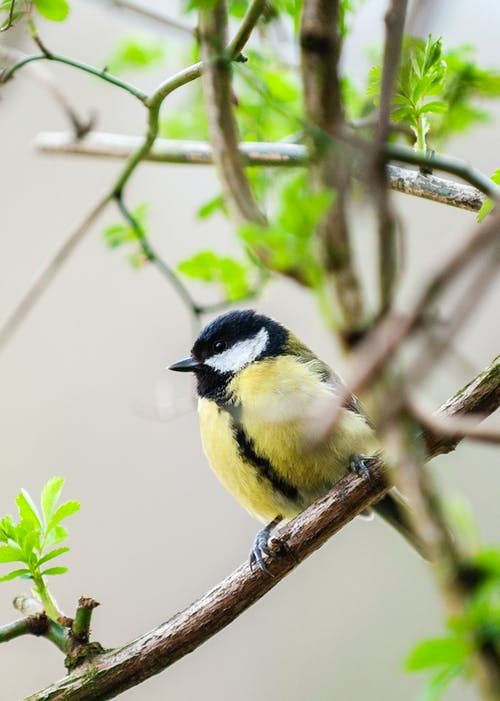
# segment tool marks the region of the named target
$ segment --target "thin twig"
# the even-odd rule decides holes
[[[26,317],[69,256],[83,237],[91,224],[103,210],[111,199],[120,197],[126,184],[137,167],[147,156],[158,134],[159,112],[164,100],[176,89],[200,77],[203,63],[199,62],[177,73],[162,83],[144,102],[148,110],[148,123],[146,136],[135,152],[131,155],[122,171],[108,193],[99,200],[74,230],[72,230],[61,245],[43,267],[20,299],[7,314],[6,318],[0,324],[0,352],[16,329]],[[242,25],[231,45],[234,51],[233,58],[240,54],[248,34],[247,28],[254,18],[249,9],[242,21]],[[81,64],[74,63],[75,68],[81,68]],[[19,69],[21,64],[16,64]]]
[[[98,201],[70,231],[63,241],[36,274],[22,296],[7,313],[0,325],[0,351],[4,348],[18,327],[24,320],[66,262],[91,226],[104,210],[109,201],[109,195],[102,196]]]
[[[123,195],[114,197],[121,214],[136,234],[137,242],[145,259],[152,264],[174,289],[189,312],[193,323],[193,333],[195,337],[200,330],[202,315],[211,314],[225,309],[232,304],[240,304],[255,298],[260,294],[265,283],[265,278],[261,277],[259,283],[244,296],[236,300],[226,300],[202,305],[197,303],[181,279],[175,272],[155,250],[140,223],[124,203]]]
[[[17,0],[11,0],[9,10],[7,22],[0,30],[0,32],[6,31],[12,27],[13,25],[14,9],[16,1]]]
[[[72,637],[81,644],[85,644],[89,641],[91,618],[92,618],[93,610],[100,605],[100,604],[91,597],[85,596],[81,596],[79,600],[74,619],[71,628]]]
[[[107,4],[114,8],[120,9],[151,21],[155,23],[182,33],[192,37],[196,36],[196,30],[187,24],[177,19],[165,15],[165,14],[157,12],[144,5],[133,2],[130,0],[107,0]]]
[[[449,438],[452,445],[463,439],[494,444],[500,444],[500,424],[479,425],[486,415],[472,412],[465,416],[458,415],[448,416],[438,413],[433,413],[422,401],[407,395],[406,402],[410,412],[415,419],[426,431],[428,435],[438,435],[440,439]]]
[[[46,638],[65,654],[69,652],[71,647],[71,642],[68,631],[65,627],[53,621],[43,612],[27,616],[0,627],[0,643],[8,642],[18,637],[25,635],[33,635]]]
[[[475,378],[444,403],[434,415],[434,417],[447,419],[459,416],[468,417],[486,416],[494,412],[500,404],[500,354]],[[425,437],[428,453],[432,455],[446,454],[454,449],[461,438],[447,436],[446,433],[435,432],[431,429],[426,432]]]
[[[274,546],[276,557],[268,562],[273,578],[258,569],[252,571],[246,563],[242,565],[205,596],[167,622],[129,644],[94,658],[91,677],[85,668],[79,670],[26,699],[25,701],[89,701],[96,698],[105,701],[161,671],[195,649],[227,625],[272,588],[304,559],[371,503],[381,497],[388,488],[385,471],[377,460],[370,464],[370,479],[351,474],[340,482],[327,494],[279,531]],[[479,411],[490,414],[500,402],[500,372],[485,371],[463,391],[460,405],[449,404],[464,412],[469,404]],[[494,395],[499,399],[494,407],[488,398]]]
[[[456,278],[464,270],[473,263],[477,256],[498,243],[500,232],[500,214],[497,213],[481,226],[475,229],[471,236],[455,249],[423,286],[416,300],[403,317],[390,311],[360,344],[354,360],[353,378],[344,392],[340,393],[331,414],[325,418],[325,429],[318,432],[318,439],[322,440],[334,430],[339,414],[340,409],[351,395],[359,392],[383,369],[406,338],[412,334],[418,327],[429,307]]]
[[[26,72],[28,76],[34,77],[45,87],[62,109],[67,116],[72,126],[73,134],[73,140],[82,138],[94,127],[94,117],[81,118],[65,94],[61,89],[49,70],[43,65],[30,65]],[[5,60],[10,64],[13,64],[28,57],[22,52],[9,47],[0,47],[0,59]]]
[[[33,62],[43,60],[47,60],[67,65],[92,75],[118,87],[131,94],[144,104],[148,96],[142,91],[131,84],[116,77],[108,73],[106,69],[99,70],[89,65],[54,53],[44,48],[41,54],[26,57],[22,59],[9,68],[4,70],[0,75],[0,84],[5,83],[13,77],[19,69]]]

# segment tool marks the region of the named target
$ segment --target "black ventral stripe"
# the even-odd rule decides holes
[[[290,500],[296,502],[300,501],[299,493],[297,489],[277,473],[268,459],[258,455],[255,451],[252,439],[247,436],[241,424],[233,424],[234,433],[242,459],[251,464],[257,470],[259,474],[270,482],[274,489]]]

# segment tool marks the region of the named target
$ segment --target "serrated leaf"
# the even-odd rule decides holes
[[[2,541],[5,542],[8,538],[13,539],[15,532],[15,526],[11,515],[5,515],[0,521],[0,536]]]
[[[0,582],[8,581],[18,577],[23,577],[27,575],[30,575],[30,571],[27,569],[18,569],[13,571],[12,571],[8,574],[1,577],[0,578]]]
[[[446,112],[447,108],[446,102],[439,101],[432,101],[425,104],[419,108],[419,113],[441,113]]]
[[[391,119],[394,121],[398,121],[411,120],[413,113],[413,109],[409,107],[400,107],[396,109],[391,113]]]
[[[57,502],[59,498],[65,482],[64,478],[55,476],[48,480],[48,481],[44,486],[41,493],[41,506],[45,525],[48,524],[52,516]]]
[[[34,0],[34,4],[39,13],[47,19],[54,21],[63,21],[67,16],[69,12],[69,5],[67,0]]]
[[[492,212],[495,206],[493,201],[489,198],[486,198],[483,203],[477,215],[477,222],[480,223]],[[497,169],[490,178],[495,184],[500,185],[500,169]]]
[[[49,561],[69,551],[69,547],[60,547],[62,548],[57,548],[49,552],[42,557],[38,560],[37,565],[39,567]]]
[[[33,565],[36,562],[41,545],[40,538],[40,532],[38,529],[26,533],[19,542],[21,548],[26,559],[25,560],[29,565]]]
[[[68,533],[67,529],[60,525],[58,525],[50,531],[46,537],[45,542],[45,547],[50,547],[55,545],[63,541],[68,537]]]
[[[22,520],[29,524],[34,528],[40,529],[42,526],[41,520],[37,510],[29,494],[23,489],[16,498],[16,503]]]
[[[0,563],[15,562],[19,561],[21,562],[25,562],[25,557],[23,551],[18,546],[12,545],[4,545],[0,547]]]
[[[430,679],[427,682],[417,698],[417,701],[438,701],[442,696],[451,682],[456,678],[462,674],[464,669],[462,665],[456,665],[458,666],[446,667],[445,669],[441,670]]]
[[[419,671],[430,667],[447,665],[446,666],[462,663],[468,654],[468,649],[463,641],[455,637],[429,639],[417,644],[410,653],[405,662],[405,666],[408,671]]]
[[[46,576],[59,575],[66,573],[69,569],[66,567],[55,567],[42,571],[42,576]]]
[[[80,503],[76,501],[68,501],[58,507],[58,508],[54,513],[47,527],[47,532],[49,532],[63,520],[77,512],[80,508]]]

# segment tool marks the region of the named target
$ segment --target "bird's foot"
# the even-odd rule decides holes
[[[277,517],[257,533],[249,558],[250,567],[253,571],[254,564],[257,564],[260,570],[271,576],[273,576],[271,572],[268,569],[264,561],[265,556],[272,558],[274,555],[269,546],[269,539],[272,531],[282,519],[281,515]]]
[[[356,453],[351,455],[349,462],[349,470],[354,473],[368,478],[369,480],[371,476],[370,471],[365,461],[371,459],[371,456],[360,453]]]

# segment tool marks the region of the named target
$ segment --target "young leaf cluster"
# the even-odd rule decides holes
[[[251,223],[241,225],[238,232],[240,239],[252,250],[258,250],[260,259],[264,259],[268,268],[285,274],[313,289],[319,289],[323,276],[322,269],[315,247],[315,232],[322,218],[333,202],[333,192],[327,190],[311,191],[306,173],[302,172],[285,178],[277,195],[278,203],[277,211],[268,227],[264,227]]]
[[[500,656],[500,548],[482,548],[478,546],[478,529],[470,507],[461,499],[455,499],[447,504],[447,512],[462,551],[470,554],[463,561],[460,569],[461,585],[469,594],[462,615],[456,615],[448,620],[446,634],[419,642],[410,653],[405,664],[407,671],[426,673],[428,678],[418,701],[437,701],[456,678],[467,680],[474,675],[473,654],[481,648],[492,648]]]
[[[188,277],[210,283],[215,283],[221,285],[226,298],[228,302],[235,302],[248,296],[252,291],[251,269],[249,265],[226,256],[221,256],[209,250],[199,252],[178,264],[178,270]]]
[[[4,31],[13,26],[20,19],[27,16],[31,16],[32,8],[35,8],[38,13],[46,19],[53,21],[64,21],[69,13],[70,8],[67,0],[1,0],[0,5],[0,31]]]
[[[478,123],[488,120],[488,113],[476,104],[478,100],[500,98],[500,71],[483,69],[475,61],[472,48],[468,46],[461,46],[451,50],[443,50],[442,39],[429,36],[426,41],[412,37],[406,37],[404,42],[399,76],[393,102],[392,121],[405,123],[414,132],[416,149],[426,152],[428,145],[428,137],[432,138],[433,144],[440,145],[452,134],[463,131]],[[370,71],[367,94],[376,106],[380,92],[381,66],[375,65]]]
[[[103,238],[107,246],[111,249],[115,249],[123,246],[132,247],[132,253],[129,253],[127,257],[132,267],[137,268],[141,267],[148,259],[143,247],[144,240],[147,222],[148,207],[148,203],[142,203],[131,213],[134,220],[138,226],[133,226],[130,221],[126,221],[108,226],[102,233]]]
[[[0,563],[6,564],[19,563],[22,567],[17,567],[1,577],[0,581],[7,581],[19,577],[32,580],[34,594],[40,599],[48,615],[55,620],[59,617],[59,613],[48,591],[45,581],[46,576],[62,574],[68,571],[66,567],[53,565],[53,561],[70,549],[60,545],[67,538],[68,532],[61,522],[79,510],[80,504],[76,501],[68,501],[58,505],[64,482],[63,477],[52,477],[42,489],[40,501],[41,511],[37,509],[29,494],[24,489],[20,492],[16,500],[19,516],[17,523],[9,514],[0,519]]]

